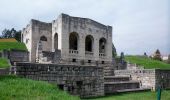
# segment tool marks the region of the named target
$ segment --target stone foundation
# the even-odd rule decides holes
[[[94,66],[85,66],[67,65],[48,64],[44,64],[26,63],[16,63],[16,75],[27,78],[35,80],[48,81],[46,82],[52,83],[58,85],[59,88],[65,90],[74,95],[78,95],[83,98],[88,97],[104,96],[104,85],[103,68]]]

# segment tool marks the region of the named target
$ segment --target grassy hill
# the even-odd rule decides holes
[[[65,92],[60,90],[55,86],[51,84],[45,82],[37,81],[21,78],[19,78],[15,76],[0,76],[0,100],[80,100],[80,98],[76,96],[72,96]]]
[[[0,51],[4,50],[4,49],[8,50],[12,49],[23,50],[27,50],[27,49],[24,43],[16,42],[0,42]]]
[[[170,64],[165,63],[165,62],[154,60],[150,58],[142,56],[125,56],[125,60],[131,63],[136,63],[138,65],[144,66],[144,68],[149,69],[155,68],[166,69],[170,69]]]

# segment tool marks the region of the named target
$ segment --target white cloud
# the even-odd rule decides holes
[[[113,40],[117,48],[119,53],[123,51],[128,54],[140,54],[144,52],[152,53],[155,49],[160,48],[163,53],[170,53],[170,47],[168,48],[170,44],[168,40],[170,36],[170,29],[169,31],[170,22],[169,24],[170,15],[168,15],[169,11],[168,7],[169,0],[73,0],[75,1],[67,0],[1,0],[0,19],[0,32],[5,28],[11,28],[13,27],[17,29],[21,29],[27,25],[31,18],[49,22],[57,18],[60,13],[66,13],[73,16],[77,16],[90,18],[100,22],[104,24],[111,25],[113,26]]]

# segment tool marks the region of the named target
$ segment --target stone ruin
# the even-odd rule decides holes
[[[139,68],[136,65],[127,63],[123,58],[124,57],[118,58],[112,57],[112,48],[115,54],[116,50],[112,42],[112,27],[104,25],[88,18],[73,17],[65,14],[61,14],[57,19],[52,21],[51,23],[47,23],[32,19],[28,25],[23,29],[21,37],[22,37],[22,41],[26,46],[28,50],[24,53],[16,50],[2,53],[4,57],[8,58],[12,65],[13,66],[9,69],[11,74],[15,74],[19,76],[35,80],[47,81],[47,82],[55,84],[61,89],[67,91],[71,94],[78,95],[82,98],[103,96],[107,94],[115,93],[120,92],[135,91],[139,91],[155,89],[161,83],[161,79],[166,79],[165,88],[170,87],[170,72],[163,70],[147,70]]]

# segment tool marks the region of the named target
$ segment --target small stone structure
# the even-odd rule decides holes
[[[156,90],[158,86],[163,86],[163,88],[170,88],[170,70],[156,69],[137,69],[135,70],[115,70],[115,76],[124,76],[128,77],[128,76],[132,78],[132,80],[135,80],[140,82],[141,84],[141,88],[149,88],[153,90]]]
[[[46,82],[52,83],[58,85],[59,88],[67,91],[72,94],[77,95],[79,95],[84,98],[86,97],[90,97],[103,96],[104,94],[104,87],[103,68],[94,66],[86,66],[68,65],[49,64],[44,64],[26,63],[16,63],[16,75],[27,78],[35,80],[48,81]]]
[[[21,50],[11,49],[12,50],[7,51],[9,50],[3,50],[2,53],[2,57],[5,58],[9,59],[11,63],[16,62],[29,62],[29,57],[28,59],[29,55],[29,52],[25,50]]]

